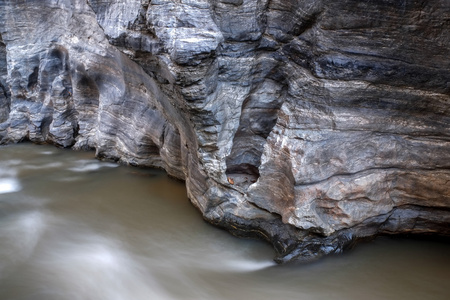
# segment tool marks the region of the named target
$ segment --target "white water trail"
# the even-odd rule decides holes
[[[105,162],[100,162],[93,160],[77,160],[75,166],[68,168],[68,170],[75,172],[89,172],[98,170],[102,168],[113,168],[118,167],[118,164]]]
[[[162,288],[148,269],[143,266],[115,240],[93,234],[88,236],[84,235],[80,240],[64,240],[53,246],[52,250],[46,257],[42,257],[39,263],[41,270],[48,270],[43,280],[51,286],[54,293],[64,295],[63,299],[77,300],[92,299],[122,300],[129,299],[137,300],[158,299],[172,299],[166,290]],[[73,292],[67,295],[67,289]]]
[[[0,276],[5,273],[4,270],[8,268],[14,267],[15,264],[25,261],[32,255],[46,227],[46,219],[44,214],[39,211],[30,211],[32,212],[23,213],[19,215],[14,215],[0,220],[0,225],[1,229],[0,234],[1,247],[0,248]]]

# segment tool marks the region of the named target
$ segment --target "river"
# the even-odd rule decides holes
[[[277,265],[272,261],[274,253],[270,246],[262,241],[239,239],[222,230],[205,223],[196,209],[189,203],[183,183],[168,178],[163,171],[122,166],[96,160],[93,152],[78,152],[60,149],[51,146],[23,144],[0,147],[0,300],[128,300],[203,299],[207,300],[290,299],[356,299],[360,300],[401,299],[450,299],[450,246],[449,242],[382,238],[359,246],[345,254],[326,258],[306,265],[295,264]]]

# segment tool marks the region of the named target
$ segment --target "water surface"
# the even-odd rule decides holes
[[[94,300],[203,299],[207,300],[224,299],[242,300],[253,299],[378,299],[450,299],[450,244],[444,242],[390,239],[384,238],[358,247],[348,254],[327,258],[308,265],[276,265],[271,261],[274,254],[270,246],[262,241],[238,239],[223,231],[205,223],[198,212],[188,201],[183,183],[170,179],[162,171],[127,167],[95,160],[93,152],[78,152],[28,144],[0,147],[0,300],[41,300]]]

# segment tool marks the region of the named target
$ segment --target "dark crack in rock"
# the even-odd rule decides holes
[[[95,149],[97,157],[131,165],[164,168],[170,175],[185,181],[189,198],[208,222],[224,228],[238,236],[263,238],[273,244],[279,262],[294,260],[309,261],[328,254],[339,253],[361,240],[384,234],[450,234],[450,3],[446,0],[417,1],[223,0],[42,0],[34,1],[0,1],[0,144],[27,140],[76,149]]]

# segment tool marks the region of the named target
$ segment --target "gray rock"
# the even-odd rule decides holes
[[[450,67],[449,4],[447,0],[417,1],[375,1],[257,0],[113,0],[44,0],[0,3],[0,144],[26,140],[77,149],[95,149],[97,157],[132,165],[164,168],[170,175],[185,181],[189,198],[208,221],[239,236],[263,238],[273,244],[279,262],[294,260],[308,261],[328,254],[341,252],[359,240],[383,234],[431,234],[450,235]]]

